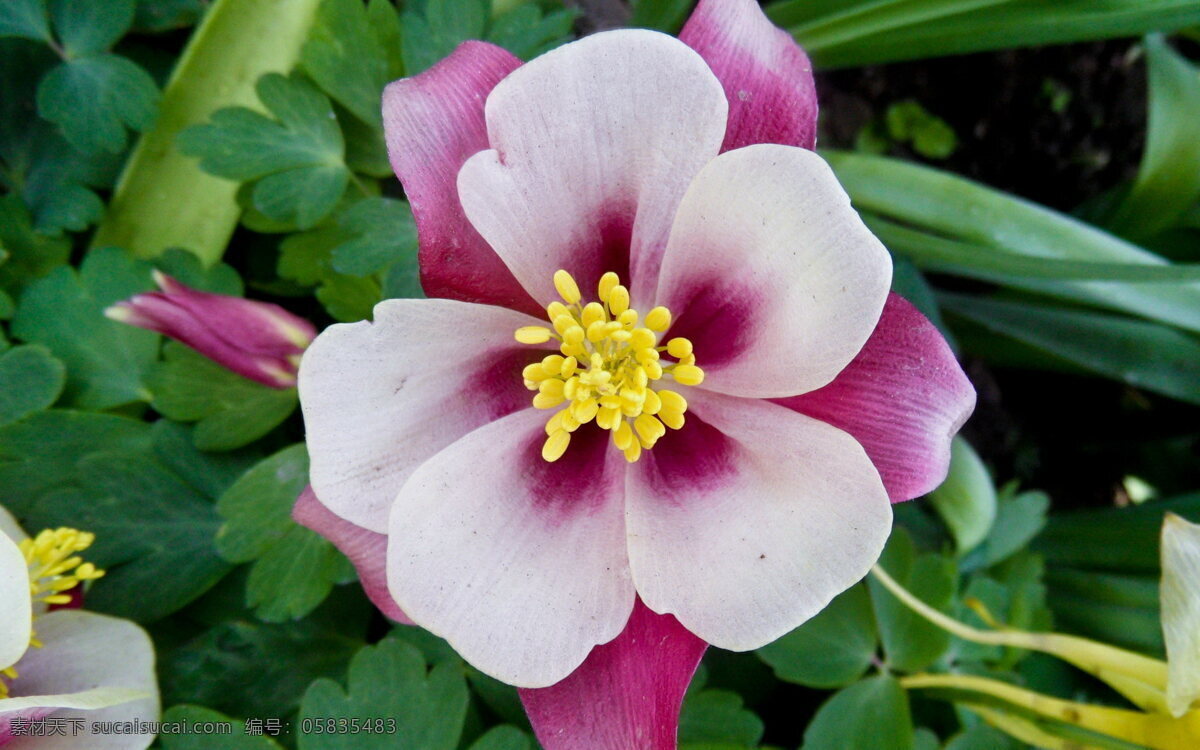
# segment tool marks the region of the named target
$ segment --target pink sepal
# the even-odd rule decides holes
[[[387,536],[356,525],[334,514],[321,503],[311,486],[307,486],[297,499],[292,511],[292,517],[297,523],[310,529],[328,540],[350,559],[355,568],[367,596],[387,617],[397,622],[410,625],[414,624],[393,600],[388,590],[386,580],[386,560]]]
[[[673,616],[655,614],[638,599],[625,629],[614,641],[595,647],[583,664],[564,680],[547,688],[519,690],[538,740],[546,750],[673,750],[676,746],[679,717],[684,695],[708,644],[690,633]]]
[[[701,0],[678,37],[702,55],[722,84],[729,102],[729,119],[722,150],[726,151],[757,143],[774,143],[811,149],[815,147],[818,104],[811,64],[807,56],[788,33],[776,27],[768,20],[755,0]]]
[[[888,299],[878,325],[856,358],[832,382],[816,391],[777,401],[783,405],[836,426],[857,438],[878,470],[892,502],[900,502],[925,494],[942,483],[948,470],[951,440],[973,411],[976,393],[939,330],[911,304],[893,292]]]

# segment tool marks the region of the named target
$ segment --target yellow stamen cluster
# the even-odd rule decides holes
[[[67,604],[72,600],[69,591],[84,582],[102,577],[105,573],[76,554],[90,547],[95,538],[94,534],[64,527],[52,530],[44,530],[35,537],[21,541],[19,547],[25,558],[28,569],[31,597],[35,604],[41,603],[46,605]],[[0,670],[0,677],[12,680],[18,676],[14,665]],[[0,679],[0,698],[8,697],[8,686],[5,679]],[[30,647],[40,648],[42,644],[31,630]]]
[[[563,302],[553,301],[546,309],[552,327],[528,326],[517,329],[515,339],[524,344],[541,344],[553,339],[560,342],[559,352],[527,366],[522,373],[525,386],[536,393],[532,404],[539,409],[552,409],[567,404],[547,420],[543,459],[553,462],[564,454],[576,429],[592,421],[612,434],[612,441],[630,463],[638,460],[643,449],[651,449],[667,430],[683,427],[687,401],[677,392],[651,386],[669,374],[680,385],[699,385],[705,373],[696,365],[691,342],[685,338],[673,338],[662,347],[657,339],[671,324],[671,313],[664,307],[654,307],[642,320],[638,312],[630,308],[629,291],[612,271],[604,274],[598,283],[598,302],[583,303],[578,285],[566,270],[558,270],[553,283]],[[663,361],[664,352],[677,361]]]

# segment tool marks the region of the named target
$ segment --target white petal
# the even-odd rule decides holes
[[[862,447],[844,431],[769,402],[689,390],[687,422],[682,430],[669,432],[630,470],[627,488],[627,520],[631,569],[639,595],[654,612],[674,614],[685,627],[714,646],[739,651],[757,648],[790,631],[823,609],[832,598],[862,578],[879,556],[891,527],[891,506],[881,480]]]
[[[681,203],[664,258],[656,303],[667,306],[677,317],[668,335],[690,337],[705,375],[705,388],[720,392],[759,398],[799,395],[829,383],[862,348],[878,322],[888,295],[892,264],[885,247],[866,229],[826,162],[812,152],[796,147],[762,144],[727,152],[713,160],[696,178]]]
[[[47,707],[64,709],[53,712],[55,717],[84,719],[84,732],[77,737],[40,737],[35,740],[38,750],[143,750],[155,739],[152,734],[104,734],[91,732],[93,722],[142,720],[157,721],[160,713],[159,693],[155,673],[153,645],[145,632],[131,621],[79,610],[59,610],[38,618],[37,633],[44,646],[39,649],[30,649],[18,664],[19,676],[11,686],[16,708]],[[9,710],[4,701],[0,701],[0,710]],[[14,742],[14,750],[22,746]]]
[[[333,325],[320,334],[303,357],[299,374],[299,389],[307,434],[311,484],[324,505],[336,514],[371,531],[386,533],[390,506],[408,476],[420,463],[473,429],[530,404],[532,395],[522,384],[521,369],[549,352],[516,343],[514,333],[518,327],[545,322],[504,308],[438,299],[383,301],[375,307],[373,322]]]
[[[464,658],[485,673],[519,687],[544,687],[563,679],[582,662],[594,646],[616,638],[629,618],[635,597],[626,557],[621,500],[624,482],[624,458],[608,445],[607,434],[591,426],[580,429],[564,456],[552,464],[540,457],[547,412],[529,409],[508,416],[471,433],[421,465],[402,489],[392,511],[388,552],[388,586],[400,607],[418,624],[447,639]]]
[[[679,201],[697,171],[717,154],[724,136],[728,106],[720,83],[700,56],[675,38],[645,30],[621,30],[597,34],[558,48],[522,66],[498,84],[488,97],[485,113],[491,150],[480,152],[466,162],[459,174],[458,189],[467,217],[534,298],[544,305],[557,297],[550,278],[556,269],[567,269],[589,291],[606,270],[624,275],[632,268],[634,303],[647,299],[652,292],[666,238]]]
[[[0,504],[0,533],[8,537],[18,543],[28,538],[28,536],[11,513],[4,507]]]
[[[25,559],[16,542],[6,534],[0,534],[0,614],[0,669],[6,668],[18,661],[29,645],[31,631],[32,605],[28,569]],[[1,507],[0,512],[7,514]]]
[[[1187,712],[1200,695],[1200,525],[1190,523],[1175,514],[1167,513],[1163,525],[1161,546],[1162,568],[1161,599],[1162,619],[1168,666],[1167,697],[1168,707],[1174,716],[1179,717]]]

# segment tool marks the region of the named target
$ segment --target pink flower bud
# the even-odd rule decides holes
[[[181,342],[238,374],[273,388],[294,388],[301,355],[316,334],[315,328],[307,321],[273,304],[195,290],[155,270],[154,279],[162,291],[140,294],[107,308],[104,315],[114,320],[158,332]]]

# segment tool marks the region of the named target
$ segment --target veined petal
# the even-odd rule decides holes
[[[811,63],[805,53],[788,33],[774,26],[754,0],[700,0],[680,34],[680,39],[701,54],[723,85],[730,105],[728,125],[722,150],[730,150],[757,143],[773,143],[813,149],[816,141],[818,103]]]
[[[292,511],[292,516],[295,521],[321,535],[337,547],[353,564],[367,596],[388,618],[404,624],[413,624],[392,598],[387,588],[386,573],[387,537],[354,524],[333,513],[322,504],[309,485],[300,495]]]
[[[13,702],[0,701],[0,713],[8,707],[22,711],[50,708],[66,709],[54,711],[56,717],[85,719],[80,736],[38,738],[37,749],[70,750],[82,747],[98,750],[143,750],[155,739],[153,734],[108,734],[92,732],[92,722],[143,720],[154,721],[159,717],[159,692],[155,674],[153,645],[144,631],[130,621],[78,610],[52,612],[38,619],[38,636],[45,646],[29,650],[18,664],[20,675],[12,684]]]
[[[653,611],[674,614],[687,629],[715,646],[737,651],[757,648],[792,630],[825,607],[832,598],[863,577],[879,556],[891,527],[891,506],[878,474],[860,445],[842,430],[768,402],[725,396],[696,389],[689,391],[688,422],[644,454],[628,473],[626,517],[631,568],[638,593]]]
[[[0,670],[12,665],[25,653],[30,641],[32,616],[32,604],[28,568],[27,564],[17,542],[6,533],[0,533],[0,613]],[[11,517],[6,510],[0,507],[0,522],[7,524]]]
[[[626,627],[614,641],[595,647],[581,666],[560,682],[547,688],[520,690],[521,698],[541,746],[547,750],[675,750],[682,699],[708,645],[685,629],[672,615],[656,615],[638,599]]]
[[[389,508],[406,479],[419,464],[475,428],[528,405],[530,397],[522,384],[522,367],[545,356],[546,350],[516,343],[512,334],[519,326],[539,324],[534,318],[508,309],[446,300],[394,299],[377,304],[373,322],[333,325],[318,336],[303,358],[299,375],[299,391],[306,426],[312,488],[325,506],[346,520],[377,533],[387,533]]]
[[[471,40],[460,45],[452,54],[422,74],[391,83],[383,93],[383,120],[390,160],[414,212],[420,243],[419,257],[422,285],[428,296],[499,305],[534,313],[539,309],[463,214],[456,183],[458,170],[471,155],[488,148],[484,119],[484,101],[496,83],[522,63],[500,47]]]
[[[721,154],[699,173],[680,205],[663,262],[656,301],[678,315],[668,335],[690,338],[705,373],[704,388],[733,395],[762,398],[789,396],[814,390],[830,382],[858,353],[875,328],[888,295],[891,273],[890,255],[861,221],[827,164],[813,152],[789,146],[756,145]]]
[[[784,406],[833,425],[851,434],[864,448],[878,470],[893,502],[911,499],[933,490],[945,479],[949,466],[951,440],[973,411],[976,393],[938,329],[900,295],[890,294],[877,327],[859,354],[830,384],[806,394],[777,401]]]
[[[522,687],[544,687],[563,679],[581,664],[593,646],[615,638],[627,622],[635,597],[626,556],[621,502],[625,460],[608,446],[608,434],[599,430],[580,430],[561,459],[548,463],[541,455],[547,413],[527,408],[475,430],[422,464],[404,485],[393,507],[388,538],[388,586],[400,606],[419,625],[447,639],[466,660],[499,680]]]
[[[1200,696],[1200,525],[1190,523],[1175,514],[1167,513],[1164,521],[1161,544],[1162,580],[1161,589],[1162,623],[1167,655],[1167,702],[1172,715],[1179,717],[1187,713]]]
[[[601,275],[609,270],[629,279],[634,307],[652,293],[668,231],[680,198],[699,169],[717,153],[725,131],[727,104],[719,83],[699,55],[671,36],[643,30],[620,30],[596,34],[553,50],[524,65],[498,84],[488,97],[486,115],[490,148],[466,161],[457,181],[465,213],[533,298],[544,304],[556,298],[551,275],[560,268],[568,270],[583,288],[594,289]]]

